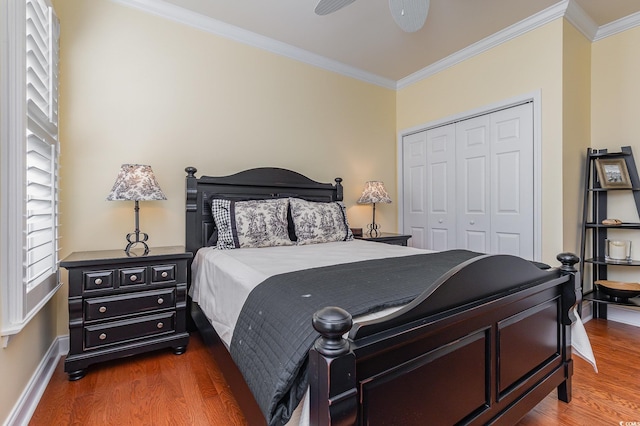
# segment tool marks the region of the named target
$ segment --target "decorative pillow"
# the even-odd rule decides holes
[[[263,247],[291,245],[294,243],[289,239],[287,225],[288,199],[249,200],[245,201],[236,201],[224,199],[211,199],[212,212],[218,232],[218,239],[216,247],[220,249],[228,249],[250,247]]]
[[[297,244],[301,245],[337,241],[348,241],[353,239],[353,235],[351,231],[347,219],[345,205],[341,202],[316,202],[308,201],[296,198],[290,198],[289,201],[291,215],[294,225],[297,238]]]

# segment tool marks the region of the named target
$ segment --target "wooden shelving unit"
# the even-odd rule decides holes
[[[605,150],[587,150],[584,181],[584,197],[581,245],[581,258],[579,267],[584,300],[593,301],[593,317],[598,318],[607,318],[607,305],[612,304],[632,306],[640,306],[640,298],[632,298],[627,301],[616,300],[603,293],[594,282],[598,280],[607,280],[610,266],[640,267],[640,259],[632,259],[628,261],[614,261],[605,258],[605,245],[609,230],[623,230],[631,232],[640,230],[640,223],[624,223],[617,225],[605,225],[601,222],[608,218],[607,214],[608,194],[613,191],[624,191],[633,195],[637,211],[640,217],[640,180],[631,147],[627,146],[621,148],[621,152],[609,152]],[[604,188],[599,179],[597,171],[597,163],[598,159],[623,159],[628,171],[631,187],[623,188]],[[587,289],[585,294],[585,272],[590,272],[591,289]]]

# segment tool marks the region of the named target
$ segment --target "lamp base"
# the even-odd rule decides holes
[[[140,232],[139,227],[139,204],[138,200],[135,200],[134,210],[135,232],[127,234],[126,238],[128,242],[127,246],[125,247],[125,251],[128,256],[136,256],[136,253],[131,253],[130,251],[134,246],[141,243],[144,248],[143,256],[149,254],[149,248],[146,242],[148,239],[148,234]],[[142,239],[139,237],[142,236]]]
[[[378,231],[380,227],[379,224],[373,223],[367,225],[368,232],[367,232],[369,236],[373,236],[376,237],[379,235],[379,231]]]
[[[128,256],[136,256],[137,254],[131,252],[131,249],[135,248],[136,245],[141,244],[144,248],[143,256],[149,254],[149,248],[146,242],[148,239],[148,234],[142,233],[137,229],[135,232],[127,234],[126,238],[128,243],[124,250]],[[139,237],[142,236],[142,239]]]

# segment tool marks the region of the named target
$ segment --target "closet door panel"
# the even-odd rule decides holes
[[[427,248],[439,251],[456,248],[456,211],[455,184],[456,180],[455,161],[455,125],[447,125],[427,131],[426,139],[427,147],[427,165],[428,169],[427,194],[428,217],[427,222]]]
[[[494,248],[494,253],[511,254],[533,260],[533,212],[534,208],[533,187],[533,117],[532,104],[525,104],[491,114],[492,153],[491,188],[491,244]]]
[[[520,233],[509,234],[507,233],[497,232],[494,233],[495,241],[495,253],[506,254],[513,254],[519,252],[521,244],[520,237]]]
[[[426,131],[410,135],[403,136],[403,212],[404,228],[403,232],[412,234],[412,237],[409,241],[409,245],[419,248],[427,248],[427,223],[428,219],[427,202],[427,165],[426,158],[427,156]]]
[[[491,224],[489,185],[490,171],[490,119],[488,114],[463,121],[456,124],[456,166],[457,184],[456,188],[457,204],[457,213],[456,217],[457,227],[457,247],[485,253],[491,253],[491,240],[490,236]]]

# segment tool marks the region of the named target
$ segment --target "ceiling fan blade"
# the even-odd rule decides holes
[[[391,13],[395,21],[402,30],[406,32],[415,32],[422,28],[426,20],[428,13],[430,2],[430,0],[389,0],[389,5]]]
[[[320,0],[317,5],[315,9],[315,14],[323,16],[332,13],[354,2],[356,0]]]

